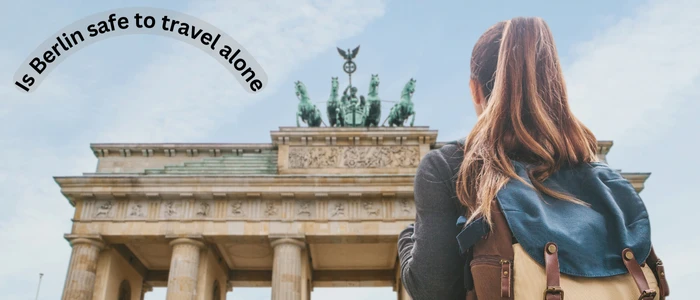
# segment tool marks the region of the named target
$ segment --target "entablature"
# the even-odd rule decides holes
[[[437,130],[430,130],[428,126],[415,126],[413,127],[357,127],[359,128],[348,127],[280,127],[278,131],[271,131],[272,143],[277,146],[283,145],[298,146],[321,146],[325,145],[330,146],[390,145],[431,145],[435,143],[438,135]]]

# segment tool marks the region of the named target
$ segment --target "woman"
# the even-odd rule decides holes
[[[536,288],[539,299],[546,287],[551,289],[552,300],[558,298],[559,270],[601,276],[628,273],[640,274],[634,263],[623,263],[619,250],[635,252],[642,262],[649,257],[656,267],[656,257],[648,254],[651,246],[647,211],[632,187],[616,172],[597,160],[597,139],[570,111],[564,80],[552,35],[546,23],[541,18],[516,18],[493,25],[479,38],[472,52],[470,88],[478,121],[467,138],[430,152],[423,158],[417,172],[415,182],[416,223],[402,232],[399,238],[399,250],[402,283],[413,299],[464,299],[468,295],[482,299],[513,299],[513,286],[526,279],[522,270],[512,278],[513,251],[522,251],[541,264],[545,261],[540,247],[557,250],[557,244],[561,249],[555,283],[528,283]],[[476,255],[504,257],[492,264],[486,259],[476,260]],[[459,217],[467,217],[460,225],[456,226]],[[643,269],[650,283],[649,270]]]

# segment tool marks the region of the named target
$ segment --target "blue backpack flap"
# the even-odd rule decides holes
[[[460,216],[457,221],[457,227],[462,229],[456,238],[458,243],[460,254],[468,261],[464,265],[464,286],[467,291],[471,291],[474,287],[471,270],[470,263],[469,263],[472,259],[472,252],[470,251],[475,244],[489,233],[490,227],[482,217],[474,220],[466,226],[467,217]]]
[[[467,219],[463,216],[458,217],[457,226],[463,228],[457,236],[457,241],[460,249],[460,253],[463,255],[473,247],[477,242],[485,237],[489,232],[490,228],[487,222],[481,217],[476,219],[471,222],[465,227]]]
[[[560,272],[571,276],[592,277],[605,277],[628,273],[621,257],[623,249],[630,248],[633,252],[638,263],[643,264],[651,251],[650,224],[646,208],[632,185],[617,172],[603,163],[595,162],[571,168],[562,168],[544,182],[545,186],[555,190],[565,192],[589,204],[589,207],[554,198],[540,193],[516,179],[511,179],[503,189],[497,193],[497,197],[507,222],[515,237],[530,257],[544,267],[543,249],[549,241],[558,244]],[[517,174],[527,182],[531,184],[527,174],[527,165],[519,162],[513,162]]]

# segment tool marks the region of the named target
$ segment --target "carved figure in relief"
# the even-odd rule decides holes
[[[295,147],[290,149],[289,158],[289,163],[292,168],[316,168],[335,167],[338,165],[339,157],[338,153],[339,149],[335,147],[327,147],[299,148]]]
[[[98,210],[96,214],[96,216],[108,216],[113,206],[112,202],[109,200],[108,200],[98,208]]]
[[[266,216],[272,216],[277,215],[277,209],[272,201],[268,201],[267,203],[266,201],[266,208],[265,212]]]
[[[244,215],[243,211],[242,210],[242,201],[237,201],[232,204],[232,214],[235,216],[240,216]]]
[[[401,199],[400,202],[403,214],[409,214],[411,213],[411,209],[410,207],[407,199]]]
[[[137,204],[133,206],[132,206],[130,214],[130,216],[143,216],[142,210],[142,206],[141,204]]]
[[[168,201],[166,204],[166,210],[165,212],[166,216],[170,217],[176,215],[177,213],[174,206],[176,206],[175,205],[174,201]]]
[[[374,209],[373,206],[373,202],[371,201],[365,201],[363,204],[363,206],[365,210],[369,216],[378,216],[380,211],[380,209]]]
[[[199,210],[197,213],[198,216],[208,216],[210,212],[210,206],[208,203],[204,202],[200,202],[200,205]]]
[[[299,204],[299,210],[298,215],[304,215],[309,217],[311,216],[310,207],[310,201],[304,201]]]
[[[395,146],[382,146],[378,147],[296,147],[290,148],[289,157],[289,168],[374,168],[397,167],[417,167],[420,160],[419,153],[417,147]]]
[[[342,216],[346,215],[344,213],[345,209],[343,203],[339,202],[335,204],[333,212],[331,216],[333,217],[338,216]]]

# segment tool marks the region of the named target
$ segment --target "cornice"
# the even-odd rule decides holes
[[[152,157],[153,156],[173,156],[180,154],[191,156],[207,155],[210,156],[219,156],[223,154],[239,154],[249,152],[254,153],[258,153],[264,150],[275,150],[276,146],[270,143],[94,143],[89,146],[96,157],[117,156],[127,157],[136,156]]]
[[[276,145],[400,145],[411,144],[416,145],[423,144],[427,144],[431,145],[435,143],[438,134],[438,130],[430,130],[428,126],[416,126],[412,127],[352,127],[348,128],[340,127],[280,127],[278,131],[270,131],[272,142]]]
[[[639,193],[644,189],[646,180],[650,177],[651,173],[647,172],[620,172],[621,175],[631,183],[637,192],[638,193]]]
[[[414,175],[367,175],[360,177],[349,175],[310,176],[296,175],[254,176],[94,176],[59,177],[54,178],[60,187],[62,193],[73,206],[78,199],[88,199],[122,197],[166,197],[170,196],[181,197],[186,196],[196,198],[200,197],[265,198],[302,197],[337,197],[341,198],[361,196],[378,198],[388,195],[392,196],[411,197],[413,193]]]

